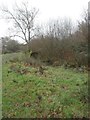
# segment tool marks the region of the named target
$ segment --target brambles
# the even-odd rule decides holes
[[[38,72],[42,75],[44,71],[44,70],[41,65],[38,70]]]
[[[17,73],[21,75],[26,74],[29,72],[30,72],[28,68],[23,66],[22,64],[11,64],[8,70],[8,73],[13,72]]]

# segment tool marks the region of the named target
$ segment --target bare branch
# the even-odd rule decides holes
[[[22,40],[26,40],[21,36],[17,35],[8,36],[11,38],[14,37],[18,37],[24,39]]]

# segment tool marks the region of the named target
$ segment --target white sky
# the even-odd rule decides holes
[[[35,7],[39,9],[38,20],[39,20],[39,24],[48,22],[50,19],[54,19],[57,18],[55,19],[62,17],[68,17],[72,19],[72,22],[74,19],[74,23],[75,22],[81,18],[81,13],[82,15],[83,10],[88,8],[88,1],[90,0],[26,0],[29,1],[30,5],[33,7]],[[8,24],[8,22],[7,24],[4,20],[0,20],[0,37],[7,35],[8,31],[7,33]],[[4,5],[5,6],[9,7],[9,8],[13,6],[14,6],[14,4],[15,2],[20,4],[21,1],[26,1],[24,0],[0,0],[0,6]]]

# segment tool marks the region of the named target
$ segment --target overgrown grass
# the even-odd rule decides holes
[[[87,101],[88,91],[87,86],[88,74],[86,73],[82,73],[78,72],[68,69],[66,70],[62,67],[49,67],[45,70],[43,75],[38,74],[37,69],[38,68],[34,68],[31,66],[27,66],[28,71],[24,74],[22,74],[19,72],[14,71],[14,70],[10,71],[10,67],[13,63],[7,62],[3,66],[3,95],[2,93],[3,99],[3,117],[16,118],[50,118],[48,117],[57,118],[79,118],[88,117],[88,111],[87,107],[88,107]],[[25,68],[24,64],[16,62],[14,68],[15,66],[15,70],[20,65],[21,66],[19,69]]]
[[[2,61],[3,64],[7,63],[11,61],[21,61],[21,60],[23,57],[23,53],[19,52],[20,53],[11,53],[3,54]]]

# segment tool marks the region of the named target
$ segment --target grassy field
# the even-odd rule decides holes
[[[4,55],[3,58],[3,80],[2,78],[3,86],[3,92],[2,96],[3,100],[3,117],[14,118],[81,118],[86,117],[88,116],[88,112],[87,107],[88,107],[87,102],[87,98],[88,94],[87,85],[88,75],[85,71],[85,73],[78,72],[74,70],[70,69],[65,69],[62,67],[54,67],[46,66],[46,68],[43,75],[41,75],[37,72],[37,68],[33,68],[32,66],[25,66],[25,64],[17,62],[13,63],[9,61],[10,56],[8,55]],[[9,60],[7,60],[8,57]]]

